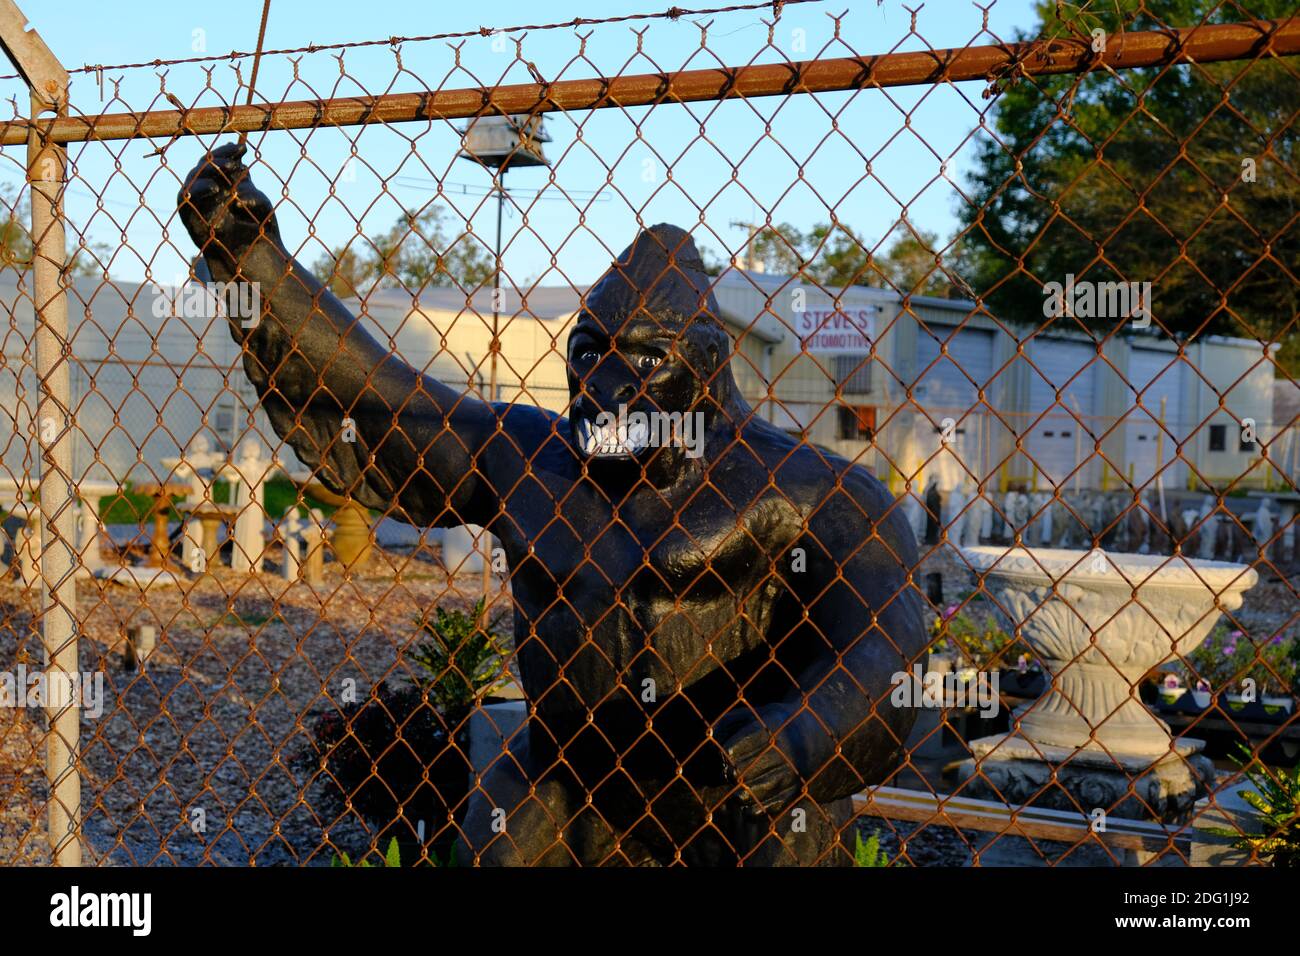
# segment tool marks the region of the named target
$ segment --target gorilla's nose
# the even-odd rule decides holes
[[[614,412],[619,405],[624,405],[633,399],[636,394],[636,386],[631,382],[611,383],[593,382],[587,388],[588,393],[600,410]]]

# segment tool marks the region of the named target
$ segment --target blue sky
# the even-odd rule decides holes
[[[803,229],[829,219],[831,206],[845,223],[874,243],[905,214],[913,223],[947,236],[955,225],[956,193],[973,154],[983,83],[949,86],[553,115],[548,119],[555,184],[544,169],[522,169],[509,174],[520,206],[507,215],[504,269],[515,284],[589,283],[633,237],[639,222],[676,221],[717,253],[739,248],[746,232],[732,221],[787,221]],[[403,208],[423,208],[441,181],[449,213],[490,241],[496,217],[483,169],[454,158],[459,138],[450,123],[268,133],[250,139],[260,155],[253,176],[266,193],[288,197],[279,210],[285,240],[307,261],[363,232],[388,229]],[[574,29],[532,31],[523,37],[523,54],[547,79],[641,72],[924,48],[908,31],[910,16],[898,0],[787,6],[773,37],[780,52],[766,47],[768,10],[714,15],[707,49],[700,49],[699,17],[591,27],[583,62]],[[173,214],[178,182],[213,138],[173,142],[163,157],[146,155],[159,145],[141,141],[72,145],[76,176],[66,201],[72,221],[87,238],[113,248],[114,277],[172,282],[194,250]],[[124,63],[253,49],[261,0],[229,0],[224,4],[64,2],[46,7],[27,0],[23,8],[65,66]],[[530,81],[511,41],[476,36],[463,42],[458,69],[447,40],[401,46],[401,72],[388,45],[346,51],[343,77],[335,50],[294,56],[264,57],[257,85],[259,99],[300,99]],[[666,3],[578,0],[546,5],[508,0],[488,6],[396,2],[338,3],[273,0],[266,40],[267,49],[499,27],[584,16],[611,16],[664,8]],[[95,75],[75,74],[71,91],[75,112],[171,109],[159,86],[188,106],[243,101],[230,60],[224,62],[104,72],[104,99]],[[966,0],[930,0],[918,14],[917,31],[934,47],[995,42],[981,27],[983,14]],[[989,31],[1005,40],[1034,23],[1030,0],[997,0],[989,15]],[[23,149],[9,148],[0,162],[0,182],[22,183]],[[4,80],[0,95],[26,100],[20,80]],[[829,15],[849,8],[837,43]],[[638,55],[635,29],[645,29]],[[246,79],[252,60],[238,61]],[[359,161],[344,171],[354,147]]]

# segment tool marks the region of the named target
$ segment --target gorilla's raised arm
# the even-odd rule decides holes
[[[485,447],[499,427],[494,407],[425,376],[396,358],[366,333],[337,297],[291,255],[282,243],[270,200],[254,187],[242,159],[245,147],[231,143],[208,153],[188,176],[178,199],[181,218],[216,282],[256,282],[261,296],[261,318],[245,323],[232,314],[231,332],[245,347],[244,366],[275,429],[328,486],[372,508],[401,507],[393,515],[420,525],[484,524],[497,505],[482,474],[493,451]],[[510,454],[509,442],[496,442],[502,454]]]

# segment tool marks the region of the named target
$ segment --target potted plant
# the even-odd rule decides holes
[[[932,645],[935,652],[950,654],[954,659],[954,671],[971,667],[984,671],[1008,642],[1008,637],[990,622],[978,623],[970,613],[953,604],[944,610],[943,615],[935,620],[931,629],[936,639]]]
[[[1288,718],[1294,707],[1294,701],[1291,695],[1295,669],[1288,642],[1280,633],[1264,641],[1255,641],[1238,631],[1230,632],[1231,665],[1234,672],[1222,695],[1221,705],[1229,717],[1269,723],[1281,723]]]
[[[1031,699],[1041,696],[1047,687],[1047,676],[1041,665],[1028,653],[1020,653],[1015,668],[1003,668],[1000,672],[1000,689],[1009,696]]]
[[[1162,703],[1167,706],[1175,705],[1181,697],[1187,693],[1187,688],[1183,686],[1182,682],[1178,674],[1171,672],[1165,675],[1159,686],[1159,696]]]
[[[1228,718],[1275,723],[1284,722],[1295,709],[1296,642],[1280,634],[1258,641],[1239,631],[1220,626],[1187,659],[1187,677],[1197,683],[1193,702],[1199,711],[1210,705],[1212,696],[1217,696],[1219,707]],[[1177,709],[1185,709],[1188,701],[1179,701]]]
[[[501,639],[495,630],[499,619],[487,620],[482,599],[468,612],[437,607],[432,618],[418,621],[425,636],[408,655],[422,670],[412,684],[385,683],[373,689],[369,699],[318,717],[312,728],[321,770],[337,798],[380,829],[380,840],[397,838],[403,859],[419,860],[427,847],[437,857],[447,859],[464,812],[472,769],[469,760],[468,723],[474,705],[510,680]]]
[[[937,618],[931,629],[935,637],[931,654],[950,656],[953,660],[952,670],[960,673],[973,671],[983,673],[999,671],[999,690],[1012,696],[1035,697],[1042,693],[1045,683],[1042,667],[1030,649],[998,627],[991,618],[978,622],[974,616],[953,605],[946,609],[941,617]],[[966,681],[974,679],[968,674]]]
[[[1212,701],[1212,691],[1209,682],[1203,679],[1196,680],[1195,686],[1190,695],[1193,703],[1198,710],[1202,711],[1208,708]]]
[[[1264,646],[1258,662],[1252,672],[1252,676],[1256,677],[1260,688],[1259,702],[1269,717],[1281,715],[1283,719],[1295,711],[1296,703],[1295,689],[1300,642],[1293,638],[1288,640],[1279,633],[1270,638]]]

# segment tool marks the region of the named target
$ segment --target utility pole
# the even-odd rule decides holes
[[[489,367],[488,402],[499,401],[498,369],[500,344],[503,210],[506,194],[504,180],[509,167],[548,166],[541,144],[550,141],[539,115],[487,115],[472,119],[463,132],[463,148],[457,156],[494,171],[493,183],[497,201],[493,280],[491,338],[489,348]],[[492,588],[493,576],[490,537],[485,530],[482,536],[482,586],[486,610],[493,602]]]

